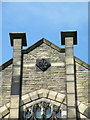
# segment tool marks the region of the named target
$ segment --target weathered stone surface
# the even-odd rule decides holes
[[[88,107],[89,106],[84,105],[86,104],[80,103],[78,107],[79,111],[83,114]],[[88,116],[88,113],[87,114]]]
[[[66,48],[65,52],[66,58],[65,56],[66,70],[66,88],[67,96],[66,94],[67,107],[68,111],[67,112],[67,119],[71,118],[71,119],[75,118],[74,119],[76,118],[76,103],[75,105],[76,101],[75,102],[76,98],[74,97],[76,97],[75,92],[75,73],[74,66],[73,51],[74,51],[73,48],[74,38],[72,37],[67,37],[66,35],[65,40],[65,44]],[[68,82],[67,76],[69,75],[72,75],[73,79],[72,78],[72,82]],[[71,105],[73,108],[71,112]]]
[[[18,119],[19,109],[10,109],[10,114],[11,112],[10,117],[10,119],[14,119],[12,118]]]
[[[68,107],[69,106],[75,106],[75,95],[73,94],[68,94],[67,97],[68,102],[67,100]]]
[[[76,61],[75,66],[77,67],[76,74],[76,79],[77,83],[76,81],[77,95],[77,100],[82,102],[83,103],[87,104],[88,102],[88,82],[90,75],[89,73],[88,75],[88,69],[87,69],[78,63]]]
[[[63,102],[64,98],[65,100],[65,95],[60,93],[58,93],[56,99],[56,101]]]
[[[13,94],[11,98],[10,108],[18,108],[19,106],[18,101],[19,103],[19,96],[17,95],[14,96]]]
[[[71,117],[72,120],[76,118],[76,112],[75,108],[68,108],[68,119],[70,119]],[[72,114],[71,115],[71,113],[72,113]]]
[[[21,101],[21,105],[25,104],[31,101],[30,98],[31,97],[27,94],[25,95],[23,95],[21,99],[22,103]]]
[[[12,72],[12,65],[10,65],[3,70],[2,71],[2,85],[0,93],[2,94],[0,94],[2,98],[2,101],[0,101],[0,106],[1,106],[10,101],[10,98],[11,86]]]
[[[0,113],[2,117],[9,113],[9,112],[8,108],[4,105],[4,106],[0,108]]]
[[[30,96],[31,100],[34,100],[38,99],[38,95],[36,91],[34,92],[33,92],[29,94]]]
[[[65,61],[67,62],[65,63],[69,65],[70,63],[70,65],[73,64],[74,64],[74,60],[73,56],[66,56]]]
[[[73,56],[73,47],[70,47],[66,48],[66,55],[69,56]]]
[[[57,93],[58,92],[50,91],[48,97],[49,98],[53,100],[55,100]]]
[[[66,48],[69,47],[73,47],[73,37],[65,37],[65,44]]]
[[[44,99],[48,96],[53,101],[54,98],[60,104],[59,102],[65,101],[63,103],[67,104],[65,99],[64,101],[64,97],[67,96],[62,94],[66,94],[66,87],[65,89],[66,79],[69,81],[75,82],[74,79],[76,80],[76,86],[77,96],[77,100],[82,102],[83,103],[87,104],[89,100],[88,98],[89,90],[89,81],[90,75],[86,66],[84,65],[83,67],[83,61],[80,65],[80,61],[74,61],[75,63],[74,68],[75,66],[75,74],[73,78],[73,66],[72,66],[73,62],[73,57],[70,56],[74,54],[72,53],[70,49],[73,49],[73,47],[70,47],[70,43],[68,43],[68,50],[67,48],[65,49],[69,52],[67,53],[66,54],[70,57],[68,57],[65,59],[65,53],[60,53],[60,50],[53,49],[52,47],[56,47],[52,45],[48,46],[48,45],[44,43],[42,44],[31,51],[24,54],[23,55],[23,63],[22,85],[22,95],[36,91],[35,93],[24,96],[23,99],[24,103],[22,101],[22,105],[23,104],[29,103],[31,98],[32,101],[44,97]],[[0,100],[0,106],[4,105],[4,104],[8,103],[8,104],[5,106],[9,108],[10,104],[8,102],[10,102],[11,81],[12,77],[12,65],[13,64],[9,65],[4,69],[2,71],[2,83],[0,83],[2,87],[1,90],[0,98],[2,98],[2,103]],[[51,67],[49,68],[44,72],[39,71],[38,73],[36,70],[36,60],[39,59],[43,59],[41,58],[50,59],[51,65]],[[18,57],[17,52],[18,54],[17,50],[14,49],[15,53],[14,55],[17,56],[15,60],[14,58],[14,66],[19,66],[21,65],[21,61],[20,63],[21,58]],[[72,82],[71,84],[68,82],[68,89],[67,89],[69,93],[74,92],[74,85]],[[51,91],[55,91],[58,93],[63,93],[59,95],[49,93],[50,89]],[[17,74],[21,71],[17,68],[19,67],[16,67],[15,72],[15,74],[19,75]],[[74,104],[72,100],[71,102],[72,97],[67,98],[70,99],[69,104]],[[70,68],[65,69],[65,61]],[[81,105],[79,110],[83,109]],[[65,71],[67,71],[67,77],[65,72]],[[17,49],[21,46],[19,46],[15,49]],[[71,64],[72,67],[70,67],[69,65]],[[86,112],[83,113],[86,115]],[[71,58],[71,62],[70,60]]]
[[[74,74],[74,65],[66,65],[66,74]]]
[[[39,96],[39,98],[46,97],[47,97],[49,90],[43,89],[38,90],[37,92]]]
[[[74,82],[67,82],[67,93],[75,93],[75,86]]]
[[[22,94],[27,94],[25,93],[32,91],[30,92],[35,91],[41,89],[41,88],[46,89],[47,89],[59,92],[62,91],[62,93],[65,93],[65,66],[64,61],[65,53],[59,53],[57,50],[53,49],[49,46],[44,43],[29,53],[28,54],[24,54],[23,57],[23,68],[22,89]],[[45,72],[40,72],[42,71],[38,72],[36,70],[36,61],[37,59],[41,59],[43,58],[50,59],[51,67],[46,70]]]

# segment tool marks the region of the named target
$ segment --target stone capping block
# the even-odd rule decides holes
[[[20,32],[16,33],[12,32],[13,33],[9,33],[10,37],[11,46],[13,46],[13,39],[22,39],[22,46],[27,46],[26,35],[26,33]]]
[[[61,44],[64,45],[65,45],[65,38],[68,37],[73,37],[73,45],[76,45],[77,43],[77,31],[61,31]]]
[[[57,93],[58,92],[53,91],[49,91],[48,98],[54,100],[56,99]]]
[[[37,91],[39,98],[46,97],[47,97],[49,90],[43,89],[39,89],[41,90],[37,90]]]
[[[63,102],[65,98],[65,94],[59,93],[58,92],[56,99],[56,101],[61,102]]]
[[[29,95],[32,101],[38,99],[39,98],[38,95],[37,91],[36,91],[29,93]]]
[[[21,99],[22,101],[21,100],[21,105],[25,104],[31,101],[30,98],[31,97],[27,94],[26,94],[24,95],[23,95]]]
[[[1,107],[0,110],[0,116],[3,117],[10,112],[9,111],[9,110],[5,105]]]

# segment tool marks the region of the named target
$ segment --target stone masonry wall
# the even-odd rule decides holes
[[[58,92],[64,93],[65,95],[65,53],[61,53],[45,44],[45,42],[38,47],[31,51],[25,54],[23,54],[23,68],[22,73],[23,71],[22,78],[22,93],[23,95],[27,93],[35,91],[41,89],[45,89],[52,90]],[[76,61],[75,63],[76,69],[76,82],[77,96],[77,100],[85,104],[89,103],[88,102],[88,80],[90,76],[88,69],[84,67],[81,65]],[[2,98],[2,100],[0,100],[0,107],[1,106],[9,102],[10,100],[11,85],[12,73],[12,63],[2,70],[2,79],[0,82],[3,82],[1,83],[2,87],[0,90],[0,99]],[[43,59],[41,58],[45,58],[50,60],[51,66],[45,72],[39,71],[37,71],[36,64],[36,59]]]
[[[77,100],[87,105],[88,101],[88,84],[89,74],[89,70],[86,68],[82,66],[78,63],[76,61],[76,80],[77,94]]]
[[[42,88],[55,91],[63,93],[65,93],[65,66],[64,62],[65,58],[65,53],[61,53],[45,44],[44,42],[43,44],[36,48],[32,51],[27,54],[24,54],[23,57],[23,73],[22,78],[23,76],[22,81],[22,94],[26,94],[26,93],[38,90]],[[41,71],[37,71],[36,68],[36,61],[37,59],[41,59],[43,58],[50,59],[51,67],[48,68],[45,72]]]
[[[0,93],[1,91],[2,98],[0,102],[0,106],[1,106],[9,102],[10,102],[10,98],[11,86],[12,72],[12,64],[10,65],[3,70],[2,71],[2,81],[1,79],[2,83],[2,87]]]

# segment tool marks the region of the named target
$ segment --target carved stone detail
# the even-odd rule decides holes
[[[42,58],[43,59],[38,59],[36,62],[36,66],[41,70],[44,72],[45,71],[51,66],[50,62],[46,59]]]

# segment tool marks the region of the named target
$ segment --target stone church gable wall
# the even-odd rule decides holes
[[[45,43],[41,44],[40,46],[36,48],[32,51],[27,54],[24,54],[23,57],[23,73],[22,78],[23,76],[22,81],[22,94],[27,94],[25,93],[30,92],[41,89],[41,88],[45,89],[52,90],[63,93],[65,93],[65,62],[64,64],[65,57],[65,53],[61,53],[45,44]],[[49,59],[49,60],[51,64],[51,66],[45,71],[44,72],[40,70],[37,70],[36,64],[36,60],[39,59],[43,59],[41,58]]]

